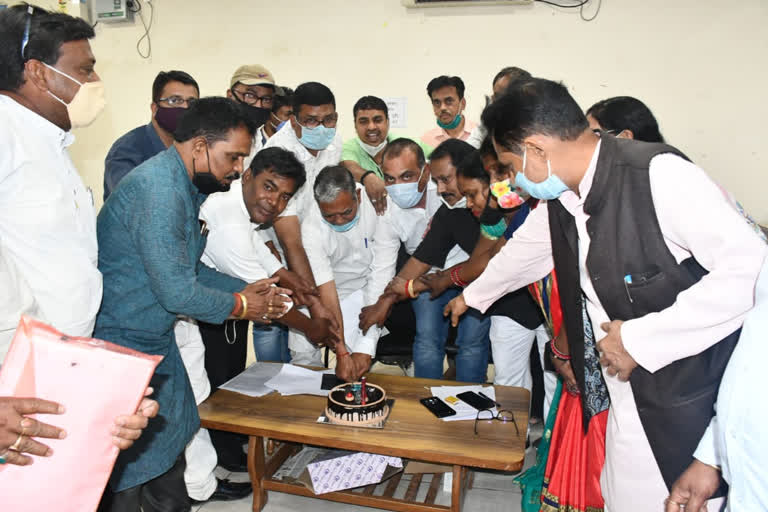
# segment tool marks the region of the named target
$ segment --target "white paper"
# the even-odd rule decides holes
[[[481,392],[495,401],[495,388],[492,386],[484,387],[480,385],[472,385],[470,386],[436,386],[429,389],[433,395],[441,399],[456,411],[456,415],[445,417],[441,419],[445,421],[475,420],[477,416],[478,410],[461,400],[453,404],[446,401],[445,399],[450,396],[457,397],[458,394],[468,391],[472,391],[477,393]],[[496,406],[490,410],[495,414],[497,413]]]
[[[383,99],[387,106],[388,110],[388,115],[390,124],[390,128],[401,129],[407,128],[407,97],[385,97]]]
[[[283,364],[281,363],[261,363],[257,362],[248,367],[245,371],[238,375],[218,388],[228,390],[243,394],[252,397],[259,397],[270,393],[274,390],[264,385],[266,382],[278,374]]]
[[[327,396],[328,390],[321,389],[323,371],[315,371],[289,364],[284,364],[279,373],[270,379],[265,383],[266,387],[276,390],[282,395],[309,394],[323,396]]]

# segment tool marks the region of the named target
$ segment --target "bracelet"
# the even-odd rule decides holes
[[[404,289],[404,293],[406,297],[410,298],[409,289],[410,280],[406,280],[405,283]]]
[[[414,298],[418,297],[417,296],[414,291],[413,288],[413,284],[414,280],[409,280],[408,283],[408,291],[409,297]]]
[[[346,351],[342,353],[336,353],[337,358],[339,357],[348,356],[350,352]]]
[[[570,357],[572,356],[564,354],[557,349],[555,345],[554,340],[551,340],[550,343],[551,350],[555,358],[556,358],[563,361],[568,361],[572,358]]]
[[[233,293],[234,302],[234,306],[231,312],[231,316],[237,318],[240,313],[241,313],[242,309],[242,295],[238,293]]]
[[[373,171],[369,170],[364,173],[361,176],[359,180],[360,185],[364,185],[364,179],[370,174],[377,174]]]
[[[240,297],[242,304],[242,309],[241,313],[236,317],[239,319],[244,319],[246,315],[248,306],[247,299],[242,293],[238,293],[236,294]]]
[[[459,277],[459,270],[463,267],[459,266],[451,270],[450,276],[451,280],[454,285],[462,288],[467,286],[468,284]]]

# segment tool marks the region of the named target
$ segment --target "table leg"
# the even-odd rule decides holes
[[[460,512],[462,507],[463,501],[464,481],[467,471],[465,467],[458,465],[453,465],[451,503],[451,512]]]
[[[250,436],[248,446],[248,470],[253,488],[253,504],[252,508],[253,512],[260,512],[267,503],[267,494],[263,487],[263,481],[265,477],[265,455],[263,437]]]

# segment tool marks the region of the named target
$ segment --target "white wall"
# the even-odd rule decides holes
[[[156,0],[151,60],[142,60],[134,48],[143,30],[139,22],[124,27],[99,24],[93,46],[98,60],[97,69],[108,86],[109,107],[93,126],[81,131],[71,153],[97,199],[102,196],[103,159],[112,142],[125,131],[148,121],[151,83],[159,70],[182,69],[197,77],[204,95],[224,94],[233,70],[243,63],[262,63],[272,70],[280,84],[294,86],[309,79],[327,83],[336,94],[343,136],[353,135],[351,106],[362,94],[408,97],[408,128],[399,132],[417,135],[435,125],[425,88],[428,80],[440,74],[460,74],[467,85],[468,116],[478,119],[493,76],[502,66],[516,65],[544,77],[563,80],[584,108],[605,97],[628,94],[646,101],[659,120],[663,134],[733,193],[758,220],[768,221],[768,201],[761,200],[768,185],[763,125],[768,116],[768,105],[764,98],[768,49],[768,3],[764,0],[605,0],[595,22],[583,22],[576,13],[539,4],[513,7],[472,7],[407,10],[396,0],[281,0],[272,2],[249,0]]]

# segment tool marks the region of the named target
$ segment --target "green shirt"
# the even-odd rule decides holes
[[[341,159],[342,162],[347,160],[356,162],[359,166],[367,171],[373,171],[379,178],[383,179],[383,173],[372,157],[362,148],[358,142],[358,137],[354,137],[347,140],[343,143],[343,149]],[[425,154],[425,158],[429,158],[433,148],[419,141],[414,141],[421,147]],[[399,138],[399,136],[390,132],[387,137],[387,141],[390,142],[395,139]]]

